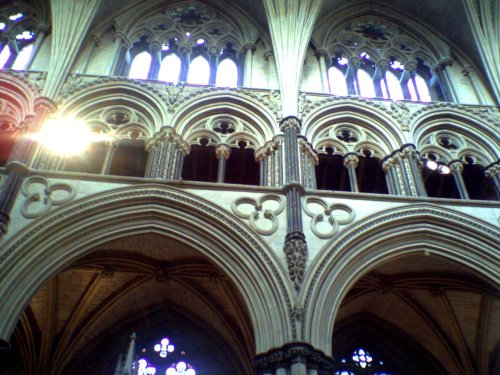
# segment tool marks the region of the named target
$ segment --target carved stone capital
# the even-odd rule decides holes
[[[284,118],[283,118],[281,122],[280,123],[280,129],[283,133],[284,132],[289,128],[295,128],[299,133],[301,126],[301,122],[297,117],[293,116],[289,116]]]
[[[353,153],[348,153],[350,154],[345,155],[344,160],[344,165],[347,169],[351,165],[353,165],[355,169],[356,168],[359,162],[359,159],[357,155]]]
[[[297,291],[301,288],[303,280],[306,264],[308,252],[307,244],[303,233],[296,231],[287,234],[285,239],[284,250],[286,257],[290,276],[294,286]]]
[[[359,68],[361,63],[361,59],[358,57],[351,57],[348,62],[349,69],[350,68],[358,69]]]
[[[315,52],[315,56],[319,59],[320,57],[324,57],[326,59],[324,60],[328,60],[329,56],[328,50],[324,48],[317,48]]]
[[[226,160],[229,158],[230,154],[231,151],[229,146],[226,144],[218,144],[216,148],[216,158],[219,159],[222,157]]]
[[[244,53],[248,52],[246,51],[252,51],[250,52],[254,53],[256,49],[256,45],[254,43],[248,42],[250,43],[246,43],[241,47],[241,51]]]
[[[154,56],[162,50],[162,43],[158,41],[154,40],[155,41],[151,41],[148,45],[149,49]]]
[[[132,43],[125,33],[121,31],[116,31],[113,35],[113,41],[115,42],[117,39],[121,41],[121,42],[127,49],[131,47]]]
[[[500,162],[496,162],[488,167],[487,168],[485,171],[485,175],[489,177],[493,177],[499,174],[500,172]]]
[[[49,114],[54,113],[57,111],[57,104],[51,99],[47,97],[43,96],[40,96],[35,99],[34,105],[35,103],[35,110],[40,110],[48,112]]]
[[[95,47],[99,47],[101,43],[101,38],[98,36],[93,34],[92,36],[91,34],[90,40],[94,43]]]
[[[411,73],[415,73],[417,69],[417,62],[414,60],[409,60],[411,61],[407,61],[404,65],[404,70]]]
[[[461,72],[463,76],[469,76],[469,74],[475,71],[474,67],[471,65],[464,67]]]
[[[207,52],[209,53],[207,54],[214,56],[218,56],[220,53],[220,49],[216,46],[212,46],[210,47],[209,47]]]
[[[382,72],[386,72],[388,68],[389,61],[386,59],[380,59],[376,64],[376,69]]]
[[[452,172],[452,173],[461,172],[463,171],[464,165],[463,167],[463,162],[459,160],[454,160],[449,163],[449,166]]]

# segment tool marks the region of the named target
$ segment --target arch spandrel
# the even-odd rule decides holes
[[[246,302],[253,326],[257,353],[290,341],[292,332],[289,314],[292,307],[293,290],[286,276],[286,271],[274,254],[260,238],[232,216],[214,205],[190,194],[174,189],[156,185],[123,188],[85,198],[56,210],[36,220],[4,245],[0,262],[1,275],[0,292],[3,302],[0,308],[0,314],[8,318],[0,321],[0,337],[7,340],[11,334],[21,313],[33,294],[46,280],[88,253],[96,246],[111,240],[136,234],[151,233],[161,234],[186,243],[204,255],[221,269],[234,283]],[[135,217],[134,221],[129,220],[131,216]]]
[[[363,219],[342,232],[324,245],[321,251],[311,264],[306,274],[301,299],[304,306],[304,320],[308,325],[302,330],[302,339],[309,340],[314,346],[330,354],[332,350],[331,338],[337,313],[344,297],[357,280],[381,264],[400,257],[413,254],[427,254],[440,257],[466,267],[494,286],[500,284],[500,277],[498,273],[500,266],[500,257],[498,253],[500,242],[498,228],[463,213],[428,204],[420,204],[392,209]]]

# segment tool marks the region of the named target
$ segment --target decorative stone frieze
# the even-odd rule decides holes
[[[245,197],[236,199],[231,206],[233,213],[239,217],[249,221],[250,227],[258,233],[264,235],[271,235],[277,231],[279,224],[277,216],[285,210],[285,203],[282,197],[274,194],[269,194],[256,199],[251,197]],[[270,225],[263,225],[261,221],[268,221]]]

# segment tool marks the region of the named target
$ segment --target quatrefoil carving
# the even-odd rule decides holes
[[[285,208],[285,204],[283,198],[277,195],[269,194],[256,199],[248,197],[239,198],[233,202],[231,208],[235,215],[241,218],[248,220],[251,227],[253,229],[258,233],[264,235],[271,235],[277,231],[279,224],[277,217]]]
[[[330,238],[337,234],[341,225],[345,225],[351,223],[355,217],[355,213],[353,209],[344,204],[338,203],[328,204],[320,198],[316,197],[308,197],[305,201],[303,207],[305,213],[311,218],[311,222],[310,226],[313,233],[318,237],[322,239]],[[325,229],[325,226],[330,227],[329,229]]]
[[[22,194],[27,198],[22,207],[21,210],[23,216],[30,219],[40,216],[50,211],[53,206],[58,206],[71,201],[76,196],[76,192],[72,186],[62,183],[51,184],[46,178],[39,176],[32,176],[25,181],[22,187]]]

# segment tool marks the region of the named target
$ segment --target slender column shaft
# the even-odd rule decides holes
[[[465,200],[470,199],[463,178],[462,173],[463,169],[463,165],[461,161],[454,161],[450,163],[450,169],[452,170],[454,179],[459,192],[460,197]]]
[[[216,47],[211,47],[209,51],[208,57],[209,67],[210,65],[209,84],[211,85],[215,85],[216,83],[216,78],[219,59],[219,49]]]
[[[224,144],[219,144],[216,149],[216,156],[218,160],[218,165],[217,182],[219,183],[224,183],[226,164],[226,160],[229,158],[230,154],[230,149],[228,145]]]
[[[298,362],[292,363],[290,370],[290,375],[308,375],[307,372],[307,367],[305,363],[296,361]]]
[[[100,44],[100,38],[94,35],[92,35],[90,39],[91,39],[91,44],[90,48],[88,48],[84,57],[82,64],[78,70],[78,73],[83,74],[85,74],[87,70],[89,64],[93,56],[95,50]]]
[[[328,78],[328,67],[326,61],[328,57],[328,53],[326,49],[321,48],[316,50],[316,56],[318,60],[319,65],[322,88],[323,93],[329,93],[330,91],[329,83]]]
[[[256,48],[254,44],[247,44],[243,47],[247,49],[246,50],[244,60],[244,75],[243,86],[247,87],[251,87],[252,85],[252,79],[253,59],[253,55],[255,51],[255,47]]]
[[[111,166],[111,162],[115,152],[116,146],[115,142],[108,142],[110,143],[106,143],[106,153],[102,166],[100,173],[101,174],[103,175],[108,174]]]
[[[347,168],[348,172],[351,190],[353,192],[359,192],[358,184],[357,179],[356,172],[356,168],[359,162],[359,159],[357,155],[352,153],[348,153],[344,158],[344,166]]]
[[[446,68],[449,65],[451,65],[451,59],[444,59],[432,68],[437,77],[442,90],[443,90],[446,100],[450,102],[457,102],[457,95],[455,91],[454,92],[454,87],[449,78],[448,72]]]
[[[479,78],[475,72],[473,66],[467,66],[462,70],[462,74],[467,77],[472,87],[476,97],[481,105],[486,105],[487,101],[483,93],[483,91],[480,84],[479,83]]]

